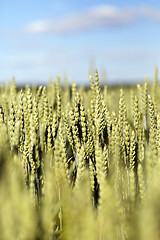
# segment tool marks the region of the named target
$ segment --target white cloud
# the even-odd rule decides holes
[[[90,30],[100,28],[123,26],[131,23],[140,18],[144,18],[156,21],[160,21],[160,9],[147,6],[142,6],[126,8],[120,8],[112,6],[106,5],[102,5],[100,6],[94,7],[85,11],[77,13],[72,14],[62,19],[50,20],[41,20],[32,22],[25,27],[25,32],[32,33],[67,33],[81,31]]]

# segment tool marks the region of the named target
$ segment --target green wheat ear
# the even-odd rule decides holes
[[[158,101],[159,97],[158,96],[158,67],[155,67],[155,74],[153,83],[152,90],[153,99],[156,101]]]
[[[139,106],[139,102],[137,98],[138,97],[135,97],[134,106],[134,124],[136,135],[137,140],[139,137],[140,122],[140,115]]]
[[[124,97],[124,93],[122,89],[120,91],[119,109],[119,121],[118,119],[119,126],[123,134],[124,129],[124,125],[126,120],[127,115],[125,103]]]

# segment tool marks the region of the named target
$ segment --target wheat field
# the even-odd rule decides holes
[[[34,87],[26,85],[24,89],[18,89],[13,78],[12,83],[1,86],[0,91],[0,239],[5,240],[13,239],[18,240],[40,240],[44,239],[81,240],[109,240],[124,239],[160,240],[160,96],[160,86],[158,82],[158,71],[156,67],[154,81],[150,84],[146,76],[143,84],[122,88],[116,87],[100,86],[98,72],[96,71],[95,76],[89,76],[90,88],[86,90],[83,86],[77,87],[74,81],[70,88],[66,78],[62,88],[59,76],[55,81],[50,81],[47,86]]]

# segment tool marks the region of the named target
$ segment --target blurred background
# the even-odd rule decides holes
[[[69,83],[75,81],[79,84],[89,85],[89,74],[94,74],[96,68],[98,69],[101,83],[114,84],[125,84],[141,82],[144,80],[145,73],[151,82],[154,77],[154,68],[160,66],[160,0],[130,0],[111,0],[107,1],[103,0],[83,0],[79,1],[69,0],[30,0],[26,1],[14,0],[0,0],[0,83],[10,82],[13,75],[19,85],[28,84],[46,84],[49,78],[55,79],[58,74],[63,79],[64,74],[67,74]]]

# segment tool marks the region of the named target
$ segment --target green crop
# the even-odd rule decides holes
[[[79,240],[101,240],[130,239],[141,240],[160,239],[160,111],[160,86],[158,82],[158,68],[155,72],[155,79],[150,85],[146,76],[144,84],[130,87],[118,87],[100,86],[98,72],[94,73],[96,77],[90,76],[90,90],[82,87],[77,87],[75,81],[70,88],[65,77],[64,87],[61,87],[60,76],[54,82],[50,81],[47,86],[37,88],[28,86],[20,90],[15,86],[14,77],[10,85],[6,84],[0,88],[0,239],[5,240],[13,239],[36,240],[46,239]]]

